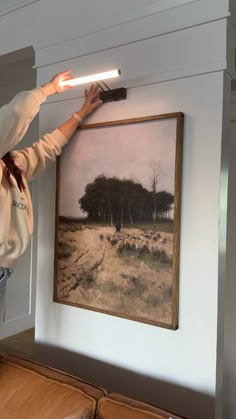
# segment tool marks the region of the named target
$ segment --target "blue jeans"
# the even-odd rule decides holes
[[[8,278],[9,278],[13,271],[13,269],[0,267],[0,325],[4,323],[5,322],[6,304],[6,287]]]

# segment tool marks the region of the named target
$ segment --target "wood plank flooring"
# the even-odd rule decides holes
[[[11,354],[12,355],[16,355],[21,356],[27,358],[33,359],[36,348],[36,346],[34,336],[35,329],[33,328],[20,333],[10,337],[6,338],[0,340],[0,355],[4,355],[3,356]]]

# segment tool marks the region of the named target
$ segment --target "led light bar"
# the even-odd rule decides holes
[[[116,70],[106,71],[108,72],[99,73],[82,77],[72,79],[72,80],[65,81],[61,81],[60,84],[62,87],[66,85],[73,86],[89,83],[116,77],[119,77],[121,73],[122,72],[118,69],[114,69]]]

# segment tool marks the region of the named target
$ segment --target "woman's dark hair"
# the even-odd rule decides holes
[[[7,180],[11,187],[13,186],[12,180],[11,179],[11,175],[15,178],[19,189],[20,189],[21,193],[25,188],[23,181],[23,178],[24,174],[23,170],[18,167],[15,163],[14,157],[13,157],[11,152],[7,152],[2,158],[2,159],[5,164],[4,174],[5,174]]]

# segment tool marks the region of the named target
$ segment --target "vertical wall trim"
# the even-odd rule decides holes
[[[226,273],[226,246],[227,224],[228,189],[229,151],[230,122],[229,124],[230,114],[231,88],[231,78],[224,72],[223,87],[223,103],[222,114],[223,118],[222,131],[221,154],[220,181],[219,212],[219,227],[218,258],[218,306],[217,329],[217,354],[216,377],[216,402],[215,419],[222,419],[223,411],[223,376],[224,354],[224,313],[225,295]]]

